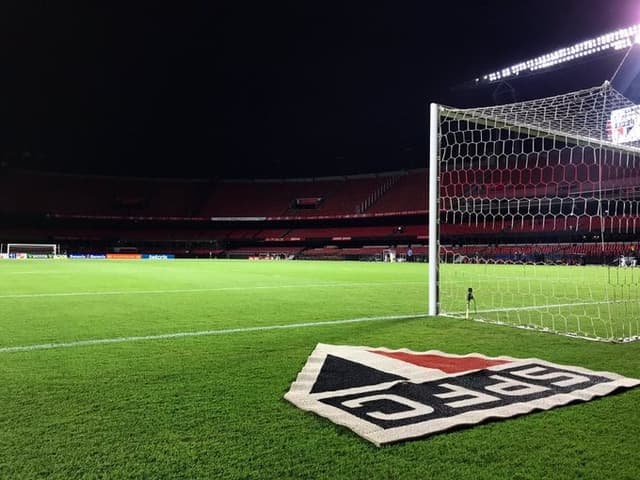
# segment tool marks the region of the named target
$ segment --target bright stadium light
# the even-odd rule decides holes
[[[519,76],[524,73],[534,73],[540,70],[552,67],[597,54],[608,53],[630,48],[635,43],[640,43],[640,23],[632,26],[612,32],[536,57],[484,75],[475,79],[475,83],[491,83]]]

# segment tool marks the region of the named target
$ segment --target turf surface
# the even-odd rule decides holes
[[[140,262],[117,261],[1,261],[0,272],[0,478],[384,478],[511,479],[638,478],[640,463],[635,447],[640,434],[640,389],[590,402],[379,449],[343,428],[294,407],[281,399],[317,343],[378,346],[519,357],[537,358],[640,378],[640,343],[606,344],[460,320],[416,318],[245,331],[239,329],[423,313],[426,309],[426,266],[422,264],[214,261]],[[222,331],[211,335],[8,352],[9,347],[202,331]]]

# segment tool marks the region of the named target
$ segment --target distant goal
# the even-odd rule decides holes
[[[640,230],[640,109],[607,83],[599,87],[532,101],[482,108],[461,109],[432,104],[431,109],[429,194],[429,315],[445,315],[539,330],[596,340],[627,341],[640,339],[640,268],[635,268]]]
[[[6,246],[6,255],[10,258],[20,257],[23,258],[54,258],[59,255],[60,249],[57,244],[31,243],[8,243]]]

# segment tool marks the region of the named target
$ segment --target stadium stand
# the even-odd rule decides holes
[[[259,231],[254,237],[254,238],[262,240],[268,240],[275,241],[284,239],[290,231],[290,229],[284,228],[278,229],[264,229]]]
[[[361,205],[368,197],[381,188],[388,176],[370,176],[291,180],[247,181],[219,182],[215,187],[201,211],[201,215],[215,217],[238,217],[242,216],[281,217],[348,215],[363,213]],[[307,203],[301,209],[299,199],[317,199],[311,209]]]
[[[583,257],[592,258],[599,258],[604,257],[612,259],[638,251],[639,246],[638,242],[617,242],[603,243],[590,242],[586,243],[517,244],[497,245],[479,245],[456,246],[449,245],[445,247],[445,255],[449,257],[460,256],[459,261],[466,263],[478,263],[492,261],[554,263],[579,263]]]
[[[139,246],[150,252],[172,252],[187,256],[239,256],[269,253],[282,253],[313,258],[375,258],[385,247],[398,246],[399,255],[405,255],[407,245],[414,244],[414,255],[422,256],[421,244],[428,238],[426,222],[426,169],[346,177],[282,180],[203,181],[198,180],[146,179],[67,175],[8,170],[0,178],[0,216],[3,223],[2,241],[33,241],[62,243],[69,249],[84,250]],[[508,259],[518,255],[528,258],[606,257],[610,259],[623,254],[640,230],[640,212],[613,210],[602,222],[598,215],[535,215],[529,212],[512,215],[492,215],[484,220],[444,222],[441,233],[444,243],[465,245],[449,249],[454,254],[471,258]],[[452,171],[443,176],[444,188],[473,199],[492,199],[517,192],[533,199],[538,195],[548,195],[548,189],[568,188],[587,190],[593,187],[591,166],[579,165],[569,174],[572,167],[556,159],[548,167],[538,168]],[[640,181],[610,167],[602,185],[625,189],[630,198],[638,194]],[[617,236],[603,248],[594,242],[602,227]],[[491,179],[486,189],[457,192],[461,185]],[[520,245],[504,246],[516,238]],[[574,180],[561,186],[560,178]],[[463,174],[469,177],[464,179],[454,177]]]
[[[426,211],[427,205],[427,170],[422,170],[409,172],[405,175],[399,176],[397,183],[366,211],[369,213],[400,213],[412,211]]]
[[[243,247],[230,249],[225,252],[228,257],[232,258],[259,257],[269,257],[294,256],[300,253],[303,249],[303,247],[264,247],[254,246],[252,247]]]
[[[78,215],[190,217],[208,188],[208,182],[193,180],[186,181],[169,179],[145,179],[68,175],[14,171],[0,177],[0,212],[34,214],[48,213]]]

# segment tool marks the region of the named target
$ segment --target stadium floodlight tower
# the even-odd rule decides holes
[[[606,82],[601,86],[541,99],[490,107],[462,109],[432,104],[430,110],[429,233],[429,314],[452,316],[546,331],[596,340],[627,341],[640,339],[640,269],[620,267],[619,256],[635,257],[640,226],[640,109]],[[474,311],[469,315],[469,291],[473,291]]]
[[[541,73],[547,70],[557,68],[566,64],[608,55],[627,50],[640,40],[640,24],[636,24],[564,47],[542,55],[513,64],[492,72],[487,73],[460,86],[479,86],[502,82],[506,80],[512,80],[516,78]]]

